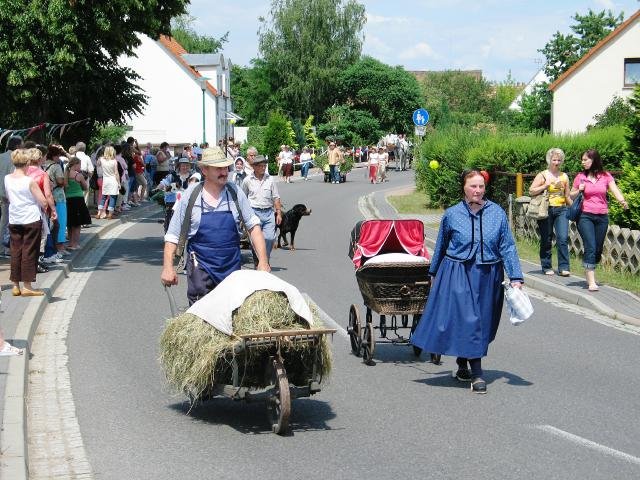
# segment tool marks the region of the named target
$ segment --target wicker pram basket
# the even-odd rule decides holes
[[[356,271],[356,278],[365,305],[377,313],[387,315],[422,314],[430,290],[429,263],[386,263],[369,265],[365,264]]]

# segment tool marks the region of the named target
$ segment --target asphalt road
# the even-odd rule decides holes
[[[450,357],[440,366],[415,358],[410,348],[386,345],[376,347],[376,366],[366,366],[350,353],[347,337],[333,336],[334,372],[328,384],[315,397],[293,401],[292,434],[283,437],[269,433],[264,406],[217,399],[200,406],[187,415],[187,403],[166,389],[158,363],[158,340],[170,307],[159,281],[162,248],[161,227],[152,218],[128,229],[112,246],[80,296],[69,332],[69,363],[72,387],[82,436],[97,479],[250,478],[370,478],[464,479],[468,478],[621,479],[640,478],[640,422],[639,337],[599,324],[548,302],[534,300],[535,318],[527,324],[513,328],[506,317],[483,365],[489,391],[487,396],[474,395],[450,376],[455,363]],[[341,326],[345,328],[350,304],[363,305],[347,252],[350,229],[361,217],[356,200],[373,189],[386,189],[410,183],[412,173],[392,174],[390,184],[369,185],[361,172],[353,172],[345,185],[324,184],[321,178],[279,186],[286,209],[300,202],[313,209],[313,216],[304,218],[296,240],[297,251],[275,251],[272,257],[273,272],[306,293]],[[182,300],[186,283],[184,278],[175,295]]]

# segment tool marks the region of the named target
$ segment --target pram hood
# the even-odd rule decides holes
[[[429,255],[424,245],[424,225],[420,220],[412,219],[403,219],[401,220],[370,220],[358,222],[351,233],[351,241],[349,251],[349,256],[352,260],[356,269],[360,268],[365,259],[384,253],[405,253],[429,259]]]

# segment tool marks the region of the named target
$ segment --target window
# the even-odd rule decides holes
[[[632,87],[639,83],[640,83],[640,58],[626,58],[624,65],[624,87]]]

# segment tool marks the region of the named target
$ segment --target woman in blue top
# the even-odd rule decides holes
[[[454,376],[461,381],[471,381],[471,391],[475,393],[486,393],[486,384],[482,377],[481,358],[487,355],[489,343],[494,340],[499,324],[503,302],[502,284],[505,269],[513,286],[520,289],[523,278],[515,245],[504,210],[498,205],[484,198],[488,176],[486,172],[473,169],[464,171],[461,178],[464,192],[464,200],[446,210],[442,220],[430,268],[433,282],[423,316],[411,338],[411,344],[431,353],[456,356],[458,368]]]

